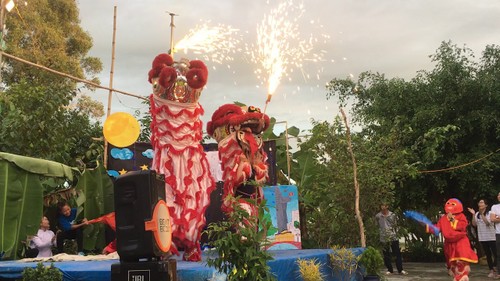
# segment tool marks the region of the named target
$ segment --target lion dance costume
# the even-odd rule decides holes
[[[468,223],[467,219],[463,213],[463,205],[458,199],[452,198],[445,203],[444,209],[447,215],[443,215],[435,225],[441,232],[444,238],[444,252],[448,267],[453,274],[455,281],[467,281],[469,280],[468,276],[470,271],[470,263],[478,263],[478,258],[476,254],[471,248],[466,229]],[[428,226],[426,228],[427,232],[432,232]]]
[[[172,252],[178,255],[178,248],[184,248],[183,260],[201,261],[201,251],[199,243],[201,232],[206,223],[204,214],[210,200],[210,194],[215,188],[215,182],[210,173],[208,162],[201,143],[202,137],[202,122],[199,117],[205,112],[198,102],[202,89],[207,82],[208,70],[204,63],[198,60],[187,60],[183,59],[177,62],[168,54],[160,54],[153,60],[152,68],[149,72],[149,81],[153,86],[153,93],[150,98],[152,120],[151,125],[151,141],[154,151],[152,167],[157,172],[165,175],[166,200],[171,218],[172,224],[172,239],[173,243]]]
[[[222,210],[227,213],[231,212],[233,209],[228,199],[228,195],[241,197],[239,204],[252,215],[256,215],[256,210],[254,206],[250,205],[244,198],[253,198],[259,200],[263,199],[263,193],[261,187],[268,179],[267,155],[263,148],[262,134],[269,126],[269,117],[261,112],[258,108],[252,106],[248,107],[243,107],[233,104],[225,104],[220,107],[213,113],[212,118],[207,125],[207,133],[218,142],[219,157],[221,161],[224,181]]]

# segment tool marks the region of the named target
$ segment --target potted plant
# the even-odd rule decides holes
[[[304,281],[324,281],[325,277],[321,272],[322,263],[320,262],[316,259],[309,260],[305,259],[301,259],[299,258],[296,262],[299,268],[299,271],[300,275]]]
[[[240,197],[228,197],[227,200],[231,200],[234,210],[228,214],[226,220],[209,224],[206,231],[210,242],[208,244],[214,249],[208,252],[207,262],[208,266],[215,268],[219,273],[227,275],[227,281],[272,281],[276,279],[267,262],[273,259],[270,252],[261,249],[269,243],[267,236],[267,231],[271,226],[271,221],[264,217],[266,211],[268,211],[265,200],[259,202],[254,199],[247,198],[246,201],[258,210],[257,216],[251,216],[239,203]]]
[[[352,250],[345,247],[335,245],[330,249],[334,250],[329,255],[330,262],[333,270],[334,275],[339,278],[339,280],[345,281],[354,279],[357,280],[357,275],[362,273],[358,270],[359,268],[359,262],[360,256],[355,254]]]
[[[368,280],[381,280],[381,276],[380,274],[381,270],[384,265],[382,256],[380,252],[376,249],[369,245],[362,254],[360,260],[359,259],[360,264],[364,267],[365,271],[365,275],[363,280],[367,281]]]

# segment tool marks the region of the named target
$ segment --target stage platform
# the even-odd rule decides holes
[[[268,262],[272,272],[276,277],[278,281],[301,281],[296,261],[299,259],[315,259],[322,264],[322,272],[325,276],[325,280],[330,281],[334,281],[341,280],[339,275],[332,271],[329,260],[330,249],[309,249],[305,250],[271,250],[274,259]],[[62,271],[64,277],[64,281],[111,281],[111,265],[120,261],[118,260],[107,260],[105,261],[74,261],[54,262],[54,265]],[[205,254],[202,262],[185,262],[176,257],[177,261],[177,275],[178,281],[221,281],[225,280],[225,276],[217,273],[214,269],[207,266],[205,262],[206,256]],[[13,280],[22,278],[22,272],[25,267],[36,267],[37,262],[0,261],[0,280]],[[353,248],[352,251],[357,255],[363,252],[363,248]],[[363,280],[358,273],[358,279],[352,280]],[[45,265],[51,265],[48,261]]]

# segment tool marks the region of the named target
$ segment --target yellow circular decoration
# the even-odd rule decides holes
[[[106,140],[113,145],[117,147],[126,147],[132,145],[138,139],[140,132],[140,127],[139,123],[131,114],[123,112],[119,112],[111,114],[104,123],[103,128],[103,133]]]

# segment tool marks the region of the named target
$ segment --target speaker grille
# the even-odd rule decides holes
[[[161,256],[163,253],[156,244],[153,233],[149,231],[145,231],[145,221],[151,220],[154,208],[160,199],[165,200],[165,184],[163,176],[157,174],[153,171],[149,170],[147,171],[138,171],[130,172],[119,177],[114,184],[116,227],[117,250],[121,260],[126,261],[136,261],[143,258],[150,259]]]

